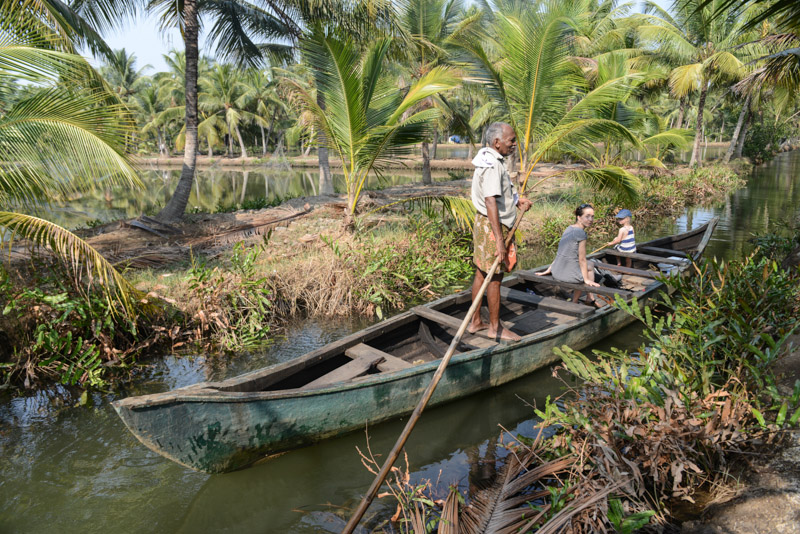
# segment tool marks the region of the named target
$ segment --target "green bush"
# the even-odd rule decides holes
[[[775,124],[771,121],[755,122],[748,130],[744,141],[742,153],[744,156],[749,158],[755,163],[760,163],[770,161],[777,154],[780,142],[787,136],[788,132],[787,127],[781,124]]]
[[[37,278],[31,286],[18,287],[11,283],[4,270],[0,284],[0,300],[3,306],[2,316],[3,330],[9,338],[3,365],[1,369],[4,382],[29,387],[39,378],[55,379],[63,384],[97,388],[105,385],[107,376],[116,368],[125,367],[133,361],[138,351],[132,348],[141,340],[136,321],[111,308],[107,300],[100,295],[64,285],[63,278],[52,272],[43,270],[46,274]]]

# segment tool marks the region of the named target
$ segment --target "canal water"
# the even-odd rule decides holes
[[[373,478],[363,466],[357,449],[385,455],[400,432],[405,421],[392,422],[286,454],[239,472],[212,476],[188,470],[149,451],[128,432],[109,404],[115,395],[95,394],[92,407],[74,407],[75,399],[60,391],[13,399],[0,399],[0,532],[133,533],[161,532],[312,533],[338,532]],[[517,434],[532,436],[536,422],[531,405],[558,394],[563,386],[547,369],[496,389],[426,412],[406,445],[412,480],[432,480],[442,498],[452,483],[464,490],[490,477],[503,449],[496,444],[500,435],[507,441]],[[779,155],[773,162],[755,169],[746,187],[714,206],[691,208],[677,218],[664,221],[655,228],[636,230],[640,240],[697,227],[716,215],[722,219],[705,254],[725,259],[737,259],[751,250],[750,237],[800,215],[800,150]],[[209,379],[218,379],[295,357],[364,326],[359,320],[337,321],[330,323],[308,321],[289,333],[287,338],[258,353],[234,355],[204,355],[168,359],[150,366],[146,378],[120,396],[162,391]],[[634,349],[641,341],[633,325],[593,348],[617,347]],[[382,500],[372,505],[367,516],[388,517],[395,509],[389,500]]]

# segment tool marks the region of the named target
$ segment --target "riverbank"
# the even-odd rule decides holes
[[[379,212],[381,206],[421,196],[469,197],[469,179],[431,184],[397,186],[363,195],[360,212],[375,212],[360,219],[354,232],[342,225],[345,200],[341,195],[296,198],[270,209],[208,214],[188,214],[184,223],[168,227],[146,217],[98,226],[81,232],[93,248],[122,270],[146,302],[162,302],[164,312],[154,317],[141,316],[135,324],[119,320],[102,300],[88,298],[79,287],[63,288],[57,276],[29,278],[21,268],[4,288],[5,306],[15,312],[3,317],[3,331],[14,334],[6,347],[25,347],[20,353],[5,352],[0,359],[6,382],[33,387],[56,379],[82,385],[100,386],[118,370],[125,376],[137,358],[153,351],[188,349],[239,351],[279,336],[283,324],[295,317],[380,316],[412,303],[432,299],[469,284],[472,273],[470,234],[442,209],[418,205],[411,213],[401,204]],[[594,193],[561,174],[529,194],[535,204],[521,224],[519,244],[523,267],[527,257],[550,256],[564,228],[571,223],[573,204],[589,201],[595,205],[597,216],[588,245],[593,249],[617,232],[614,214],[623,201],[605,194]],[[680,212],[686,205],[710,202],[745,184],[732,168],[710,167],[694,171],[684,168],[669,174],[642,175],[644,193],[632,209],[637,228],[646,227],[651,221]],[[28,260],[25,250],[16,249],[18,267]],[[97,329],[91,317],[99,314],[108,327]],[[80,321],[71,314],[79,312],[90,319]],[[40,339],[52,339],[47,344],[30,339],[35,334]],[[69,345],[68,358],[59,355],[65,345]],[[36,287],[25,288],[34,279]],[[53,294],[62,295],[56,303]]]

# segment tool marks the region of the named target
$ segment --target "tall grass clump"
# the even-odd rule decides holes
[[[273,279],[280,295],[281,312],[287,315],[302,313],[309,315],[332,316],[354,313],[382,317],[384,312],[420,300],[427,300],[447,293],[466,282],[475,270],[470,261],[472,253],[471,240],[469,235],[455,228],[451,229],[431,219],[411,217],[409,222],[382,235],[362,231],[355,240],[324,239],[328,250],[321,251],[325,261],[318,256],[306,257],[294,262],[281,264]]]

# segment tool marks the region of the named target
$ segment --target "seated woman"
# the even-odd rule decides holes
[[[593,223],[594,215],[593,207],[588,204],[582,204],[575,210],[576,222],[565,230],[559,243],[557,254],[555,259],[546,271],[535,273],[540,276],[552,273],[553,279],[564,282],[583,284],[593,287],[600,287],[594,280],[594,269],[592,263],[587,261],[586,254],[586,248],[587,234],[585,230]],[[588,293],[586,301],[599,307],[604,305],[595,300],[594,294]],[[577,302],[583,292],[579,290],[574,290],[572,302]]]

